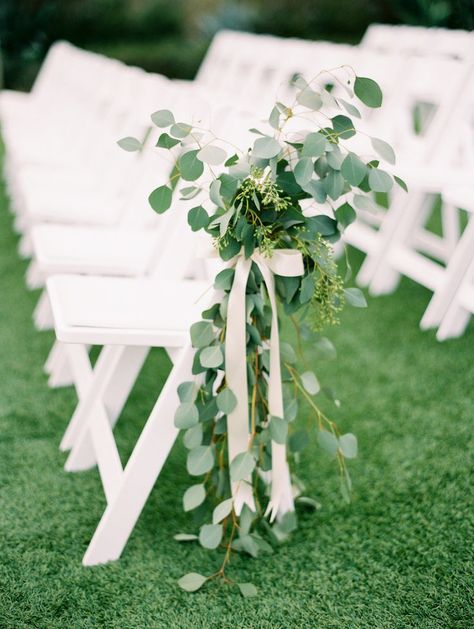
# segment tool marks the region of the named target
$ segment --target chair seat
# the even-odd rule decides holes
[[[126,276],[140,276],[146,273],[153,259],[157,243],[157,236],[155,230],[103,228],[85,227],[49,224],[51,225],[36,225],[31,232],[35,260],[41,273],[46,275],[62,273],[69,273]]]
[[[189,340],[189,328],[192,323],[199,320],[201,313],[207,306],[211,293],[209,282],[191,280],[167,281],[152,279],[90,277],[67,275],[58,275],[47,279],[47,287],[54,319],[57,338],[63,342],[104,345],[113,344],[142,345],[168,347],[181,346]]]

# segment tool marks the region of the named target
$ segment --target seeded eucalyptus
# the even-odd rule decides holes
[[[176,122],[172,112],[163,109],[152,114],[152,122],[163,130],[156,145],[165,151],[182,147],[169,185],[160,186],[150,194],[149,202],[158,214],[170,208],[177,178],[184,182],[180,197],[191,202],[187,220],[192,231],[204,230],[211,238],[220,257],[227,265],[215,278],[214,287],[220,297],[190,329],[195,354],[193,372],[196,380],[182,383],[178,390],[180,404],[175,416],[175,426],[183,431],[183,441],[187,451],[187,471],[194,480],[183,495],[183,510],[193,512],[198,532],[176,534],[177,542],[197,542],[207,550],[222,549],[221,567],[208,577],[192,572],[179,579],[180,587],[193,593],[217,575],[232,584],[226,570],[234,552],[254,557],[271,552],[298,527],[294,503],[319,508],[294,471],[314,433],[322,450],[335,460],[343,500],[350,501],[351,483],[346,461],[357,456],[357,439],[352,433],[341,434],[337,425],[321,411],[316,399],[323,392],[339,407],[339,402],[330,389],[321,389],[315,372],[298,367],[305,364],[301,349],[305,345],[320,349],[327,356],[336,354],[332,344],[320,334],[324,327],[338,323],[338,316],[346,302],[362,308],[367,304],[357,288],[346,288],[333,257],[332,245],[357,217],[357,211],[375,206],[370,192],[389,192],[395,182],[404,189],[406,184],[379,167],[379,157],[389,163],[396,161],[392,147],[382,140],[368,137],[369,157],[357,156],[349,142],[358,132],[351,117],[361,118],[358,107],[340,96],[341,90],[352,102],[355,96],[367,107],[379,107],[383,101],[379,86],[371,79],[355,76],[345,67],[327,73],[335,89],[322,85],[323,73],[310,82],[297,75],[293,82],[294,101],[287,105],[277,102],[268,119],[273,135],[254,129],[256,140],[245,154],[225,150],[225,141],[187,123]],[[229,427],[239,402],[228,381],[226,347],[229,319],[228,308],[240,259],[249,261],[245,287],[245,350],[247,374],[248,447],[229,461]],[[283,410],[280,415],[271,412],[269,391],[272,374],[271,346],[274,341],[272,300],[274,296],[281,318],[287,318],[296,327],[296,347],[281,342],[280,353]],[[279,446],[284,447],[292,471],[291,494],[272,508],[272,472]],[[269,281],[266,264],[283,252],[294,252],[302,263],[301,274],[273,274]],[[243,597],[255,596],[258,589],[252,583],[236,583]],[[298,420],[304,404],[310,410],[311,430],[304,429]],[[241,485],[251,489],[250,498],[238,507],[235,500]],[[120,143],[127,150],[137,150],[141,143],[128,137]],[[204,173],[211,181],[203,185]],[[343,72],[344,82],[337,78]]]

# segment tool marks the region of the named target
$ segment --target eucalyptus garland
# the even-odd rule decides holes
[[[175,426],[184,432],[183,441],[187,451],[187,472],[197,481],[186,490],[182,499],[185,512],[193,511],[200,531],[174,535],[181,542],[195,541],[208,550],[223,549],[222,566],[211,576],[190,572],[177,581],[182,589],[194,592],[210,579],[218,576],[233,584],[226,571],[234,552],[254,557],[271,552],[298,527],[293,501],[318,509],[294,471],[312,435],[297,425],[302,403],[308,406],[321,450],[335,459],[343,500],[350,502],[351,482],[346,461],[357,456],[357,438],[351,433],[342,433],[334,421],[323,413],[316,400],[323,391],[339,406],[332,390],[321,388],[315,372],[297,367],[305,362],[302,351],[303,344],[335,352],[329,340],[320,335],[324,327],[336,324],[345,302],[363,308],[367,303],[358,288],[346,288],[333,257],[332,245],[357,217],[357,211],[374,208],[371,192],[390,192],[394,182],[406,190],[404,182],[379,167],[379,158],[394,164],[394,151],[385,141],[367,136],[371,154],[363,159],[345,145],[358,132],[352,118],[362,117],[353,100],[356,96],[366,107],[375,108],[382,105],[382,92],[374,80],[356,76],[350,68],[344,67],[319,75],[309,82],[297,75],[293,80],[295,100],[290,106],[277,101],[268,118],[274,135],[253,129],[257,139],[245,154],[222,149],[223,140],[191,124],[176,121],[172,112],[163,109],[152,114],[152,122],[163,130],[156,145],[170,151],[180,150],[169,185],[160,186],[150,194],[149,203],[158,214],[170,209],[177,180],[193,183],[180,188],[181,198],[190,200],[188,223],[193,231],[204,230],[212,239],[219,257],[229,265],[216,276],[214,286],[221,299],[201,314],[203,318],[191,327],[191,339],[195,352],[193,370],[196,379],[179,385],[180,404],[175,416]],[[239,402],[227,379],[226,347],[229,303],[239,258],[251,261],[245,288],[245,347],[248,394],[248,446],[229,461],[229,419]],[[268,287],[258,260],[270,260],[282,250],[292,250],[302,258],[303,270],[299,276],[274,275],[274,290],[280,316],[292,321],[296,330],[296,349],[288,343],[280,343],[281,379],[283,383],[283,412],[277,417],[269,410],[270,350],[273,312]],[[268,516],[274,443],[286,447],[290,466],[292,495],[285,511]],[[250,486],[252,499],[237,507],[233,484]],[[257,596],[257,588],[251,583],[236,583],[243,597]],[[126,150],[140,150],[140,141],[126,137],[118,143]],[[308,123],[310,130],[291,131],[291,122],[297,119]],[[193,199],[204,194],[209,198],[196,205]],[[317,208],[324,205],[326,212],[317,214]],[[204,174],[209,175],[209,183],[202,183]],[[338,95],[343,89],[349,101]],[[342,112],[331,117],[326,111]]]

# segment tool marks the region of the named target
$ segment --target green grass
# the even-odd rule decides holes
[[[260,598],[246,600],[223,584],[212,583],[192,596],[177,588],[176,579],[191,569],[210,574],[219,565],[221,555],[174,542],[173,533],[192,530],[191,518],[181,511],[181,495],[188,484],[182,445],[176,446],[119,562],[95,568],[83,568],[80,561],[105,505],[97,471],[67,475],[62,468],[65,457],[57,450],[60,438],[76,402],[72,389],[48,390],[42,367],[53,338],[51,333],[36,333],[30,317],[38,295],[27,291],[24,282],[25,262],[18,259],[4,192],[0,204],[0,625],[1,629],[56,628],[283,628],[419,628],[460,629],[474,626],[469,594],[472,589],[472,527],[470,470],[472,437],[474,365],[474,336],[472,328],[461,339],[438,345],[432,333],[421,333],[417,326],[430,294],[406,280],[393,296],[371,300],[368,310],[347,309],[341,326],[330,333],[340,352],[337,362],[325,363],[313,354],[311,360],[323,383],[334,384],[343,403],[335,415],[344,430],[353,430],[359,436],[360,456],[351,466],[355,489],[354,504],[345,506],[340,503],[334,467],[313,443],[304,454],[300,472],[309,492],[324,504],[318,513],[301,512],[299,531],[272,556],[256,560],[236,558],[232,565],[233,575],[258,585]],[[162,353],[152,352],[116,431],[122,454],[129,453],[170,365]]]

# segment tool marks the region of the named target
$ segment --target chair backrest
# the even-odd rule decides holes
[[[402,54],[409,54],[435,56],[441,56],[474,61],[474,33],[462,30],[454,30],[442,28],[431,28],[416,26],[380,24],[372,24],[368,28],[361,42],[362,46],[374,49]]]

